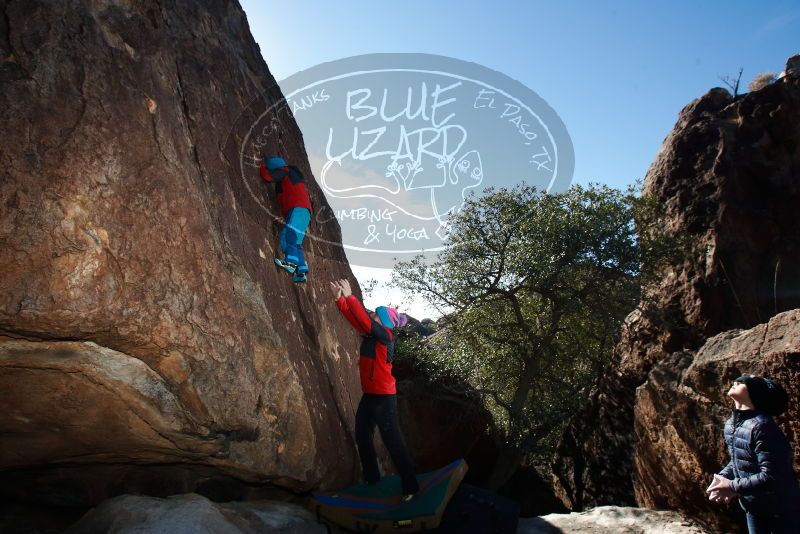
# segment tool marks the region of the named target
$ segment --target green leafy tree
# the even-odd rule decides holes
[[[393,284],[408,292],[420,295],[443,314],[436,333],[424,342],[405,340],[412,344],[400,352],[413,354],[433,375],[459,377],[452,383],[469,384],[471,394],[480,394],[494,415],[496,425],[503,436],[502,452],[489,482],[495,489],[505,483],[528,454],[548,448],[606,367],[623,318],[639,304],[644,283],[657,272],[643,272],[643,263],[655,267],[676,246],[651,232],[637,233],[637,223],[647,219],[647,228],[658,228],[659,206],[651,200],[636,197],[632,188],[625,192],[602,186],[574,187],[562,194],[546,194],[524,185],[512,189],[486,190],[481,198],[469,198],[460,212],[452,217],[448,241],[435,262],[427,262],[421,257],[398,265],[393,274]]]

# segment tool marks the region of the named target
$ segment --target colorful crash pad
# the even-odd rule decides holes
[[[320,520],[325,520],[358,533],[379,533],[414,532],[436,528],[440,522],[446,506],[466,474],[468,467],[464,459],[460,459],[439,469],[416,476],[421,489],[412,500],[406,502],[402,500],[400,480],[398,476],[383,477],[378,483],[372,485],[363,483],[334,492],[314,495],[311,500],[312,509]]]

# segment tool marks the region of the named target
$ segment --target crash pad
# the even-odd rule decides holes
[[[402,497],[400,480],[398,476],[383,477],[377,484],[362,483],[338,491],[313,495],[311,505],[319,520],[325,520],[355,532],[376,534],[402,532],[414,532],[436,528],[439,524],[447,504],[463,479],[468,469],[467,464],[462,458],[439,469],[416,476],[421,489],[412,500],[405,502]]]

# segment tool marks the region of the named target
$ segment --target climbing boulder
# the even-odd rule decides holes
[[[269,113],[271,129],[258,133],[261,152],[279,154],[305,172],[316,214],[326,214],[327,203],[309,168],[300,131],[290,114],[270,111],[282,96],[251,35],[243,11],[236,1],[122,2],[77,0],[68,2],[6,1],[0,31],[0,251],[0,466],[5,482],[0,491],[7,496],[72,505],[90,505],[126,491],[166,494],[224,487],[223,495],[234,498],[254,482],[297,491],[352,482],[358,471],[352,428],[359,391],[355,358],[359,340],[336,311],[328,281],[351,277],[336,218],[313,219],[305,247],[311,270],[308,284],[296,285],[274,268],[281,226],[273,186],[267,187],[240,151],[248,127]]]

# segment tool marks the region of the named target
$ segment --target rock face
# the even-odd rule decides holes
[[[0,459],[5,495],[70,505],[89,505],[125,491],[144,491],[157,495],[231,486],[232,482],[269,483],[296,491],[351,481],[358,470],[351,423],[359,393],[354,357],[359,341],[337,312],[327,281],[352,275],[343,252],[338,223],[313,219],[305,247],[311,269],[310,283],[300,287],[272,267],[281,226],[273,188],[265,186],[254,169],[240,172],[240,126],[254,123],[266,107],[282,98],[250,33],[244,13],[235,1],[112,2],[103,0],[74,0],[66,2],[4,1],[0,30],[0,267]],[[277,113],[259,143],[265,153],[278,153],[305,172],[317,215],[328,206],[310,171],[299,130],[292,117]]]
[[[800,53],[788,59],[785,69],[782,74],[783,76],[796,77],[800,77]]]
[[[577,417],[566,433],[554,467],[554,480],[563,502],[574,509],[600,504],[635,504],[635,497],[659,502],[655,495],[646,498],[644,488],[660,485],[649,473],[670,470],[660,452],[649,447],[634,430],[634,415],[641,415],[657,386],[646,386],[637,401],[636,389],[649,381],[678,381],[708,338],[731,329],[748,329],[765,322],[778,313],[800,307],[800,220],[797,216],[800,189],[800,78],[788,76],[758,91],[734,99],[723,89],[714,89],[684,109],[645,178],[644,191],[659,198],[668,208],[664,226],[687,232],[698,246],[698,252],[683,263],[671,266],[652,295],[660,314],[656,317],[635,312],[628,317],[616,350],[619,364],[602,383],[588,408]],[[710,458],[719,459],[718,420],[713,420],[705,440],[687,443],[686,458],[704,456],[695,448],[714,446]],[[733,377],[723,374],[713,379],[705,378],[706,392]],[[786,376],[788,390],[798,390],[798,376]],[[718,410],[728,410],[720,392],[714,399]],[[657,409],[660,418],[671,418],[663,402]],[[693,489],[687,490],[686,503],[694,499]],[[695,410],[711,410],[711,405],[696,405]]]
[[[687,353],[678,353],[652,370],[646,383],[636,391],[635,426],[634,486],[637,502],[646,507],[674,509],[726,531],[734,530],[741,513],[735,505],[728,510],[707,500],[704,491],[711,479],[730,459],[722,437],[722,425],[730,415],[732,404],[724,395],[733,379],[746,372],[774,377],[795,392],[800,381],[800,309],[774,316],[769,322],[746,331],[736,330],[723,333],[709,339],[693,358]],[[794,445],[795,465],[800,465],[800,449],[797,445],[800,434],[800,404],[795,394],[788,411],[776,420]]]

